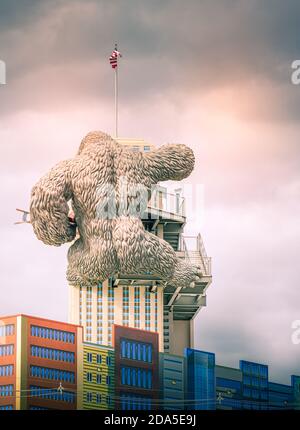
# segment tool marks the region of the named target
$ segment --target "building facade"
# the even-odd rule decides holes
[[[77,409],[77,361],[78,339],[82,337],[82,328],[71,324],[23,315],[14,316],[1,318],[0,339],[0,406],[9,409]],[[63,390],[58,389],[63,384]]]
[[[269,392],[268,387],[269,383],[268,372],[268,366],[263,364],[248,361],[240,360],[240,369],[242,373],[243,407],[245,409],[266,409],[268,405],[269,401]]]
[[[185,364],[184,357],[172,354],[164,353],[160,353],[159,374],[160,372],[160,409],[171,410],[183,410],[185,407]]]
[[[186,348],[184,353],[186,364],[186,409],[193,410],[214,410],[216,406],[215,371],[215,354],[207,352]]]
[[[242,409],[242,397],[243,375],[241,370],[223,366],[216,365],[215,369],[216,383],[216,409],[231,410]]]
[[[158,339],[158,334],[153,332],[115,325],[113,339],[115,354],[115,405],[116,409],[127,410],[149,410],[158,408],[159,400],[159,362]]]
[[[83,343],[82,346],[81,363],[79,363],[78,372],[78,380],[80,380],[79,384],[81,388],[78,392],[79,401],[77,407],[79,409],[94,409],[107,410],[114,409],[115,405],[114,399],[115,397],[115,354],[112,348],[90,343]]]
[[[186,347],[183,355],[159,353],[159,341],[157,332],[119,325],[112,325],[112,346],[106,346],[93,343],[84,342],[82,327],[66,323],[23,315],[17,315],[0,318],[0,411],[11,410],[70,409],[137,410],[205,410],[222,409],[241,410],[245,409],[264,410],[300,409],[300,376],[292,375],[290,385],[281,384],[270,380],[268,365],[242,360],[238,369],[215,364],[215,354]]]

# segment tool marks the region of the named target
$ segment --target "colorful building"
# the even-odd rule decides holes
[[[0,411],[27,409],[31,410],[50,409],[156,410],[184,410],[227,409],[236,410],[247,409],[258,410],[300,409],[300,376],[292,375],[290,385],[269,381],[268,365],[242,360],[238,369],[215,364],[215,354],[186,348],[183,355],[159,353],[159,341],[157,332],[117,325],[112,326],[112,346],[106,346],[95,343],[83,342],[83,330],[80,326],[24,315],[17,315],[0,318]]]
[[[115,352],[115,405],[116,409],[127,410],[147,410],[156,409],[159,402],[159,364],[158,337],[157,333],[122,326],[114,325],[113,330],[113,341]]]
[[[264,409],[268,406],[269,398],[269,392],[268,388],[269,384],[268,371],[268,366],[264,364],[241,360],[240,363],[240,369],[242,373],[242,378],[243,406],[244,409]]]
[[[77,357],[78,339],[82,337],[82,328],[74,325],[25,315],[18,315],[1,318],[0,335],[0,407],[6,409],[77,409]],[[61,384],[64,389],[59,389]]]
[[[184,352],[186,363],[186,409],[191,410],[212,410],[216,408],[215,370],[215,354],[207,352],[186,348]]]
[[[112,348],[90,343],[82,343],[82,353],[80,366],[78,369],[78,377],[81,390],[78,394],[79,401],[78,405],[78,409],[98,409],[107,410],[114,409],[115,404],[114,400],[115,394],[115,354]]]
[[[184,357],[172,354],[164,353],[160,353],[159,374],[160,372],[160,409],[172,410],[183,410],[185,406],[185,364]]]
[[[216,383],[216,409],[232,410],[237,409],[242,409],[242,397],[243,375],[241,370],[229,367],[216,365],[215,369]]]

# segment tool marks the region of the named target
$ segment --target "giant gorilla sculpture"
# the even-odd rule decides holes
[[[167,242],[146,231],[139,216],[133,213],[121,211],[121,188],[125,178],[129,188],[132,187],[134,194],[140,185],[149,189],[160,181],[173,180],[180,180],[186,177],[192,172],[194,165],[193,151],[184,145],[168,144],[148,153],[133,153],[120,145],[108,135],[102,132],[95,131],[88,134],[82,141],[77,154],[74,158],[59,163],[34,186],[31,196],[30,217],[36,236],[46,244],[57,246],[75,240],[77,228],[79,235],[68,251],[68,260],[67,279],[70,285],[79,286],[95,285],[118,272],[124,274],[152,274],[177,287],[191,287],[201,276],[200,269],[177,258],[174,250]],[[107,197],[107,185],[114,190],[116,213],[112,216],[99,216],[99,209]],[[76,224],[70,222],[68,201],[72,203]]]

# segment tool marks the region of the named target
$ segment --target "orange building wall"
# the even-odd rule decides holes
[[[15,344],[13,356],[0,357],[0,365],[5,364],[14,364],[14,374],[10,377],[0,377],[0,385],[14,384],[14,396],[11,398],[0,396],[0,405],[12,405],[14,410],[16,408],[28,409],[32,406],[53,409],[63,409],[65,410],[76,409],[77,397],[77,353],[78,335],[82,336],[82,332],[79,326],[25,315],[17,315],[17,316],[1,318],[2,323],[15,325],[14,335],[5,338],[5,344]],[[30,376],[30,365],[42,366],[40,367],[70,371],[74,373],[75,377],[74,383],[62,381],[62,385],[66,391],[75,392],[74,403],[50,399],[45,399],[35,396],[30,396],[30,386],[34,385],[42,388],[57,389],[59,385],[60,381],[54,380],[48,380],[43,378]],[[74,353],[75,358],[73,363],[31,356],[31,345],[61,350]],[[74,344],[61,341],[43,338],[31,335],[31,325],[52,329],[55,329],[73,333],[75,338]],[[21,403],[16,402],[16,397],[18,394],[16,391],[16,378],[21,378],[21,384],[22,390],[29,390],[21,393]],[[22,318],[23,324],[17,324],[17,318]],[[17,327],[22,330],[22,333],[17,335]],[[22,354],[18,354],[18,348],[23,348]],[[16,363],[21,359],[22,361],[22,367]],[[21,375],[17,375],[18,371]]]
[[[14,334],[10,336],[0,337],[0,345],[9,345],[14,344],[14,354],[6,356],[0,356],[0,366],[12,364],[14,367],[13,376],[4,376],[0,377],[0,385],[13,385],[13,391],[14,389],[13,397],[4,397],[0,396],[0,406],[7,405],[12,405],[14,410],[16,406],[16,398],[15,394],[16,386],[16,367],[17,345],[16,339],[17,327],[17,320],[15,316],[11,317],[7,317],[1,318],[0,317],[1,325],[5,325],[14,324]]]

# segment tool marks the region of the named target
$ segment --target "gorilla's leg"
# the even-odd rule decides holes
[[[186,263],[178,258],[173,248],[167,242],[144,230],[141,220],[133,217],[120,217],[117,221],[113,232],[113,236],[119,264],[120,272],[127,274],[145,273],[155,275],[175,286],[188,287],[194,282],[198,280],[201,275],[199,268]]]
[[[117,270],[117,264],[115,252],[111,241],[107,241],[98,237],[95,237],[90,239],[87,245],[84,245],[82,240],[78,239],[70,248],[68,254],[68,261],[67,278],[70,285],[81,286],[92,286],[98,284],[114,274]]]

